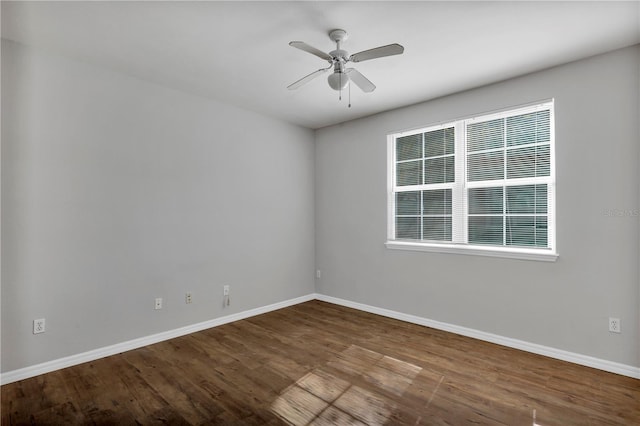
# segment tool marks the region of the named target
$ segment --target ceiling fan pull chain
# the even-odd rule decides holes
[[[349,83],[348,93],[349,99],[348,108],[351,108],[351,83]]]

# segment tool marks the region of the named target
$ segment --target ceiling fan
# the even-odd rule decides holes
[[[287,87],[290,90],[294,90],[308,83],[317,77],[327,72],[333,68],[333,72],[328,78],[328,83],[331,88],[337,91],[341,91],[347,87],[351,81],[365,92],[369,93],[376,89],[376,86],[358,71],[354,68],[346,68],[346,64],[350,62],[355,63],[377,58],[401,54],[404,52],[404,47],[396,43],[383,46],[367,50],[351,55],[346,51],[341,48],[341,43],[347,40],[348,36],[347,31],[340,29],[336,29],[329,32],[329,38],[336,43],[336,50],[326,53],[301,41],[291,41],[289,45],[317,56],[329,62],[329,66],[313,72],[295,82]]]

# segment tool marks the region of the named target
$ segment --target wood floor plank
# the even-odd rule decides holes
[[[125,355],[128,362],[139,371],[145,382],[161,396],[163,400],[169,402],[171,409],[191,424],[199,424],[217,415],[223,410],[209,398],[208,394],[199,387],[187,373],[188,369],[177,363],[172,362],[166,358],[161,358],[151,347],[146,350],[139,350],[131,351]],[[189,361],[189,353],[186,353],[184,359]]]
[[[532,425],[535,419],[537,425],[640,425],[640,381],[408,323],[318,301],[311,301],[135,350],[2,386],[1,391],[1,425],[45,424],[150,425],[160,424],[183,425],[454,425],[473,424],[496,425]]]

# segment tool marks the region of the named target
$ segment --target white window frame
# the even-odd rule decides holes
[[[393,249],[458,254],[476,255],[542,261],[555,261],[559,255],[556,250],[555,173],[555,133],[554,104],[552,99],[530,105],[511,108],[467,118],[459,119],[411,130],[392,133],[387,136],[387,150],[388,220],[387,227],[388,231],[386,248]],[[467,182],[466,152],[466,129],[468,124],[534,112],[544,110],[550,110],[550,176],[514,179],[502,179],[479,182]],[[468,226],[467,189],[477,187],[521,185],[543,183],[547,185],[548,197],[547,215],[548,247],[543,248],[479,245],[468,244]],[[395,142],[397,138],[441,129],[454,127],[455,137],[455,179],[453,183],[406,186],[399,187],[395,186],[396,172],[396,157]],[[411,190],[439,189],[444,188],[452,188],[452,242],[395,240],[395,200],[396,188],[400,188],[404,191]]]

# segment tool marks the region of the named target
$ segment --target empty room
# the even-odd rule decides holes
[[[414,1],[1,1],[1,156],[0,421],[2,425],[205,425],[640,425],[640,2]]]

